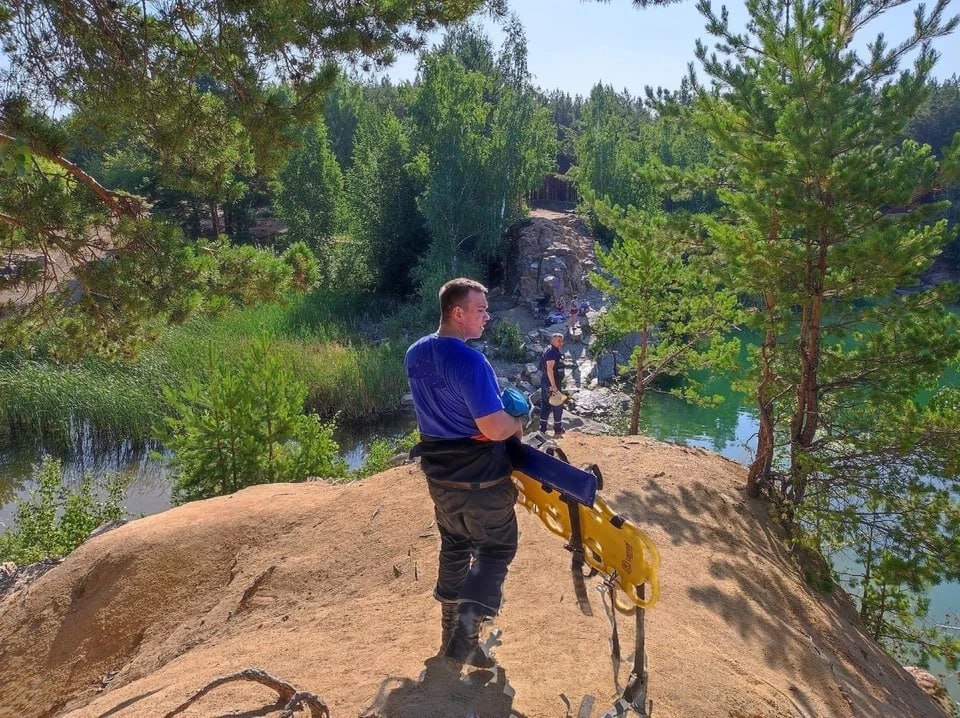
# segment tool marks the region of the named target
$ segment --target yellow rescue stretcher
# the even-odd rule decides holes
[[[636,616],[636,637],[632,672],[620,697],[601,718],[617,718],[635,711],[645,718],[651,717],[653,702],[647,700],[647,675],[645,645],[644,612],[658,601],[660,591],[658,577],[660,559],[658,550],[649,537],[630,521],[615,513],[597,492],[602,486],[602,476],[596,464],[581,468],[570,465],[562,451],[540,434],[534,434],[523,441],[509,440],[507,444],[513,469],[512,478],[518,490],[518,502],[541,520],[548,530],[567,541],[566,547],[573,553],[573,571],[578,590],[578,601],[583,609],[586,598],[583,586],[582,563],[603,576],[611,594],[612,641],[615,666],[619,666],[620,659],[615,612],[634,612]],[[617,585],[632,605],[620,603],[612,588]]]

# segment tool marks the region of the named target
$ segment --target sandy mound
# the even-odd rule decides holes
[[[521,509],[521,549],[507,579],[505,607],[494,623],[503,635],[494,653],[501,668],[490,682],[463,680],[433,660],[439,641],[439,607],[431,597],[438,548],[431,507],[418,467],[406,465],[353,485],[266,485],[144,518],[89,541],[58,567],[0,604],[0,716],[163,716],[213,679],[253,666],[324,698],[334,718],[368,715],[415,718],[599,716],[617,697],[609,652],[610,624],[591,581],[592,617],[577,607],[563,543]],[[648,612],[647,641],[654,715],[667,718],[723,718],[908,716],[938,718],[942,715],[905,672],[864,637],[848,603],[815,595],[804,585],[760,505],[743,497],[743,467],[706,452],[637,439],[572,435],[560,442],[575,465],[596,460],[606,475],[605,497],[647,531],[662,551],[660,604]],[[278,715],[275,692],[245,681],[216,688],[181,716]],[[621,618],[621,640],[630,640],[633,619]],[[585,695],[596,698],[594,711],[577,713]]]

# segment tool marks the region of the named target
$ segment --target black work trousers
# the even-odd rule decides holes
[[[553,418],[554,429],[561,427],[563,409],[563,405],[554,406],[549,403],[549,398],[551,394],[549,386],[541,386],[541,400],[540,431],[546,431],[548,422],[548,417],[552,412]]]
[[[438,578],[434,594],[439,601],[471,602],[479,605],[484,615],[496,615],[500,609],[503,585],[509,565],[516,554],[518,542],[518,528],[515,510],[517,490],[510,478],[490,488],[474,490],[438,486],[428,480],[429,491],[434,503],[437,523],[441,538]]]

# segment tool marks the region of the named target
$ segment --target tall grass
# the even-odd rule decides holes
[[[94,359],[79,365],[63,366],[37,361],[8,362],[0,366],[0,425],[12,440],[18,442],[55,444],[75,449],[89,440],[101,437],[113,439],[129,438],[134,440],[147,438],[158,415],[159,408],[153,388],[145,383],[136,367],[108,364]]]
[[[259,337],[264,337],[289,360],[298,378],[308,385],[308,407],[327,421],[336,417],[339,423],[358,423],[397,409],[406,384],[402,363],[405,341],[391,341],[381,336],[371,340],[367,334],[397,306],[374,299],[327,292],[316,292],[286,305],[261,305],[168,328],[132,363],[113,363],[92,359],[71,366],[7,356],[0,363],[0,429],[18,441],[56,443],[73,448],[93,435],[108,440],[150,438],[162,412],[161,387],[178,387],[193,379],[203,379],[210,361],[228,364]]]

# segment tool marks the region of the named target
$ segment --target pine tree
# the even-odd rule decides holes
[[[722,286],[711,269],[709,258],[685,251],[690,246],[678,238],[662,215],[642,212],[634,208],[624,213],[601,202],[593,202],[600,221],[614,232],[615,238],[611,251],[598,250],[598,258],[603,272],[591,275],[590,282],[610,298],[611,304],[603,319],[604,328],[620,335],[638,332],[639,338],[631,356],[633,388],[629,434],[637,435],[645,394],[659,377],[666,375],[684,378],[683,387],[670,392],[682,399],[702,404],[717,402],[721,398],[705,396],[695,373],[710,370],[724,372],[732,370],[739,354],[740,340],[727,337],[739,318],[736,294]]]
[[[750,492],[770,495],[796,546],[807,544],[827,553],[843,547],[856,553],[862,614],[880,639],[912,640],[925,651],[952,651],[948,637],[935,648],[914,629],[924,602],[915,604],[909,621],[904,600],[877,600],[877,596],[916,592],[959,574],[956,541],[960,488],[955,473],[936,473],[949,465],[936,459],[960,438],[960,424],[934,418],[921,393],[935,390],[943,369],[960,351],[957,316],[944,310],[951,288],[921,288],[918,277],[950,238],[944,221],[933,221],[944,205],[931,202],[932,191],[956,176],[958,139],[940,164],[927,146],[901,140],[906,124],[926,96],[929,74],[936,58],[929,41],[954,30],[957,18],[945,19],[946,1],[917,9],[913,32],[893,47],[879,36],[862,59],[853,47],[870,21],[900,3],[886,0],[850,4],[838,1],[748,2],[750,21],[745,33],[734,33],[704,0],[699,3],[720,56],[699,45],[698,54],[712,87],[697,86],[690,120],[710,137],[716,150],[715,164],[697,180],[715,185],[724,211],[702,222],[709,245],[725,263],[729,285],[752,300],[763,341],[754,356],[754,389],[760,416],[759,446],[748,477]],[[916,53],[912,71],[899,70],[903,57]]]

